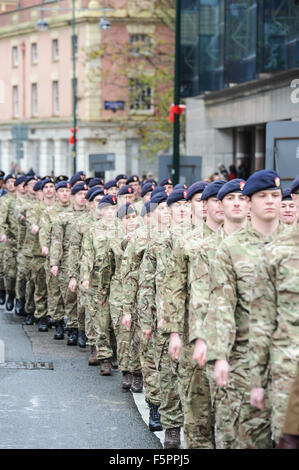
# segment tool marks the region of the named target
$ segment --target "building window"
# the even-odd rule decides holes
[[[13,86],[13,117],[15,118],[19,117],[19,103],[18,90],[18,86]]]
[[[150,55],[152,52],[152,42],[150,36],[147,34],[130,34],[129,37],[129,51],[130,55],[132,55],[137,56],[135,55],[141,56]]]
[[[36,83],[35,83],[33,84],[32,85],[32,116],[37,116],[38,114],[38,88]]]
[[[12,62],[14,67],[18,66],[19,64],[18,58],[19,60],[18,53],[18,46],[14,46],[12,49]]]
[[[53,113],[54,115],[58,115],[59,113],[59,82],[57,81],[53,81]]]
[[[31,46],[31,52],[32,64],[37,64],[38,60],[38,56],[37,43],[32,43]]]
[[[53,39],[52,44],[52,56],[54,61],[55,61],[59,60],[59,44],[58,39]]]
[[[150,85],[145,82],[138,79],[130,79],[129,84],[130,106],[130,111],[153,111],[152,89]]]

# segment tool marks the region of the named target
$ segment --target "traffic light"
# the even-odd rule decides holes
[[[76,140],[74,140],[74,128],[71,128],[70,131],[72,135],[71,136],[69,140],[69,143],[73,145],[74,145],[74,143],[75,141],[78,142],[78,140],[76,136]],[[77,135],[78,131],[78,128],[75,129],[76,133],[75,131],[76,135]]]

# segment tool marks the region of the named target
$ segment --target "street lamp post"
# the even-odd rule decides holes
[[[178,106],[180,103],[180,49],[181,27],[181,0],[176,0],[176,10],[175,33],[175,62],[174,85],[174,106]],[[172,177],[174,185],[179,183],[180,163],[180,116],[178,113],[174,113],[173,140],[173,156]]]
[[[72,52],[73,74],[72,82],[73,88],[73,146],[72,150],[73,164],[73,173],[76,174],[77,160],[77,144],[76,140],[77,140],[76,136],[77,132],[77,88],[76,65],[76,53],[77,45],[76,28],[75,5],[75,0],[72,0]]]

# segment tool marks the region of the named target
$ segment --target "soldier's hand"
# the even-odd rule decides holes
[[[32,234],[35,235],[39,232],[39,226],[35,225],[33,225],[31,231]]]
[[[214,373],[214,379],[219,387],[226,387],[228,383],[229,363],[225,360],[217,360],[215,364]]]
[[[143,335],[145,336],[148,341],[151,337],[152,335],[152,330],[150,329],[148,330],[142,330]]]
[[[23,215],[22,214],[20,218],[21,222],[25,222],[26,221],[26,217]]]
[[[197,362],[200,367],[204,367],[206,363],[207,347],[206,342],[200,339],[198,339],[195,341],[195,345],[193,355],[193,359]]]
[[[1,237],[1,242],[6,243],[7,241],[7,237],[4,233]]]
[[[129,331],[131,328],[132,317],[131,314],[127,314],[122,317],[122,325]]]
[[[77,287],[77,283],[76,279],[72,277],[70,280],[69,285],[69,289],[73,292],[75,292]]]
[[[251,405],[260,409],[260,410],[264,410],[265,408],[265,399],[264,401],[265,392],[263,388],[254,388],[251,390],[251,394],[250,401]]]
[[[49,252],[48,248],[44,246],[43,245],[41,252],[42,252],[42,256],[46,256],[44,257],[48,256]]]
[[[51,269],[51,271],[52,275],[56,277],[58,273],[58,266],[53,266]]]
[[[82,287],[86,290],[90,289],[89,288],[89,280],[85,280],[84,282],[83,280]]]
[[[178,333],[171,333],[170,338],[169,349],[169,353],[171,357],[173,360],[177,360],[179,359],[182,347],[182,342],[180,338]]]
[[[160,329],[163,327],[164,321],[163,319],[160,319],[158,323],[157,328]]]

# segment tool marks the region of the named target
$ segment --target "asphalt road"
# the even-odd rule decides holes
[[[100,377],[99,368],[86,365],[90,348],[68,347],[65,341],[53,341],[54,328],[45,333],[39,333],[36,326],[23,326],[24,319],[0,308],[0,357],[2,340],[5,352],[4,364],[0,364],[0,430],[1,434],[0,449],[162,449],[161,444],[157,436],[149,431],[138,411],[131,393],[121,391],[121,375],[119,371],[113,371],[113,377]],[[18,368],[24,361],[31,362],[43,361],[53,362],[54,370],[35,370]]]

